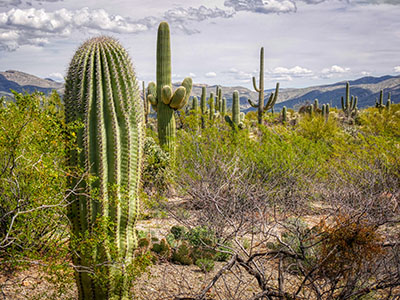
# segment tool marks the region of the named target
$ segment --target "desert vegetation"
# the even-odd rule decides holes
[[[15,101],[2,101],[0,112],[0,295],[3,299],[250,299],[400,299],[400,104],[394,104],[390,96],[384,101],[382,92],[374,107],[359,110],[348,83],[340,109],[314,99],[295,110],[285,107],[279,112],[272,111],[279,96],[279,83],[273,93],[264,98],[264,52],[261,48],[259,83],[253,78],[254,87],[259,94],[258,102],[248,101],[259,110],[246,113],[240,112],[239,92],[233,92],[233,104],[228,106],[218,86],[215,93],[203,87],[201,98],[191,97],[192,79],[186,78],[176,90],[172,91],[169,25],[160,23],[157,40],[157,60],[156,81],[139,87],[127,53],[117,41],[106,37],[94,38],[84,43],[72,59],[66,81],[66,90],[62,101],[58,94],[14,94]]]

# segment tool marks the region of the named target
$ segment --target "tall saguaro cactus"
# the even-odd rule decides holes
[[[259,87],[257,87],[256,81],[256,77],[252,77],[253,86],[255,90],[259,95],[258,100],[258,104],[256,104],[249,99],[248,100],[249,104],[253,107],[258,109],[258,123],[262,125],[262,120],[264,112],[268,111],[269,109],[273,109],[278,97],[279,86],[279,82],[276,85],[275,93],[271,93],[271,94],[266,104],[264,106],[264,48],[262,47],[260,51],[260,64],[259,83]]]
[[[347,117],[349,117],[357,113],[357,104],[358,98],[353,96],[352,95],[350,99],[350,86],[348,81],[346,84],[346,93],[345,98],[346,96],[345,100],[342,95],[341,99],[341,103],[342,109],[346,116]]]
[[[79,186],[82,190],[81,195],[76,195],[70,205],[68,214],[72,225],[71,247],[73,251],[73,262],[77,267],[76,278],[80,300],[93,299],[129,299],[129,283],[126,271],[132,262],[134,250],[136,246],[135,224],[138,217],[140,172],[144,131],[143,124],[143,106],[137,81],[128,54],[117,41],[107,37],[97,37],[87,41],[77,50],[70,64],[66,80],[65,101],[67,122],[81,121],[85,126],[76,132],[78,145],[81,151],[70,151],[69,156],[69,164],[83,170],[89,175],[88,180],[80,183],[75,179],[70,180],[71,187]],[[99,267],[106,279],[100,280],[92,276]],[[101,241],[93,242],[100,237]]]
[[[176,126],[174,112],[175,110],[180,109],[186,105],[189,99],[192,88],[192,79],[188,77],[184,79],[181,86],[173,93],[171,79],[171,61],[170,38],[170,32],[168,22],[161,22],[158,27],[157,44],[157,64],[156,69],[157,77],[157,83],[151,83],[154,88],[150,92],[149,88],[149,100],[151,101],[152,105],[157,107],[158,135],[160,145],[168,151],[172,160],[174,160],[176,148],[175,142],[176,136]]]

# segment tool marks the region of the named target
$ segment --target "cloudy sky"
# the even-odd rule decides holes
[[[169,22],[171,31],[173,81],[178,81],[190,75],[196,83],[251,86],[251,77],[258,74],[260,46],[265,48],[265,88],[272,88],[278,80],[282,87],[301,87],[334,82],[366,76],[400,75],[400,0],[174,0],[154,0],[148,1],[126,0],[0,0],[0,71],[12,69],[59,80],[65,75],[69,62],[78,46],[86,39],[102,33],[117,38],[131,55],[138,79],[148,81],[155,80],[156,33],[159,22],[165,20]]]

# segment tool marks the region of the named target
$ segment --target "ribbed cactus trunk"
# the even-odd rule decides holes
[[[222,98],[221,107],[221,115],[223,118],[226,114],[227,109],[226,98]]]
[[[164,103],[161,98],[162,93],[161,92],[164,86],[169,86],[172,90],[171,75],[171,61],[170,38],[170,32],[168,24],[169,23],[163,22],[159,25],[157,39],[157,62],[156,69],[157,91],[157,110],[158,134],[160,145],[166,149],[169,153],[171,158],[175,158],[175,148],[176,126],[174,111],[169,105]]]
[[[211,121],[215,119],[215,111],[214,94],[212,93],[210,93],[209,106],[209,120]]]
[[[236,91],[235,90],[233,94],[232,111],[232,120],[237,126],[240,122],[240,106],[238,92]]]
[[[140,167],[142,163],[143,129],[143,106],[134,72],[128,55],[118,42],[108,37],[99,37],[87,41],[79,48],[73,58],[68,71],[65,94],[66,122],[80,121],[85,125],[76,132],[78,145],[81,151],[70,151],[69,162],[71,166],[85,171],[88,175],[87,180],[79,182],[71,177],[70,184],[72,189],[79,185],[81,189],[79,195],[75,195],[70,204],[68,213],[72,226],[71,246],[73,262],[77,267],[76,277],[79,299],[128,299],[130,283],[126,271],[132,262],[134,250],[136,246],[135,224],[138,215],[139,199]],[[92,275],[99,271],[102,276],[101,280]]]
[[[260,51],[260,64],[259,83],[259,87],[257,88],[255,77],[253,77],[253,85],[254,89],[258,92],[259,96],[258,103],[258,124],[262,124],[262,120],[264,111],[263,112],[264,104],[264,48],[262,47]]]

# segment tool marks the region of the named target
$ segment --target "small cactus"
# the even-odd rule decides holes
[[[212,93],[210,93],[209,104],[209,120],[211,121],[215,119],[215,111],[214,94]]]
[[[182,242],[178,247],[177,249],[173,251],[172,258],[172,260],[176,263],[178,263],[184,265],[189,265],[193,264],[193,260],[191,257],[192,248],[187,241],[182,241]]]
[[[221,105],[221,110],[220,112],[222,117],[224,118],[225,114],[226,116],[227,107],[227,103],[226,98],[222,98]]]
[[[346,93],[345,98],[346,96],[345,100],[342,95],[341,99],[341,103],[342,109],[346,116],[347,117],[349,117],[355,115],[357,112],[357,104],[358,98],[353,96],[352,95],[350,99],[350,86],[348,81],[346,84]]]
[[[286,123],[287,121],[287,110],[286,106],[283,106],[282,111],[282,119],[283,123]]]
[[[387,101],[386,108],[389,112],[390,111],[391,105],[391,94],[389,91],[388,95],[388,99]]]
[[[225,121],[234,129],[236,129],[236,127],[241,128],[245,127],[244,126],[243,121],[241,121],[240,116],[240,105],[238,91],[235,90],[233,93],[232,110],[232,119],[227,115],[225,115]]]
[[[199,110],[199,104],[198,99],[195,95],[192,100],[192,105],[191,110],[195,112],[196,114]]]
[[[319,103],[318,99],[315,99],[314,102],[314,111],[318,111],[319,109]]]

